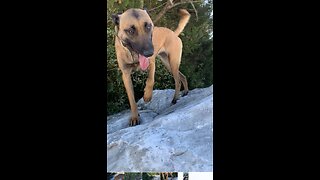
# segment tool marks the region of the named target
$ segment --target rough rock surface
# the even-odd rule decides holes
[[[117,172],[121,171],[128,172],[135,172],[139,171],[146,172],[196,172],[213,171],[213,85],[207,88],[190,90],[188,95],[180,98],[175,105],[171,105],[171,101],[174,93],[174,89],[162,90],[154,90],[152,100],[148,103],[144,103],[143,98],[138,101],[139,112],[141,119],[141,124],[133,127],[128,126],[130,114],[129,110],[107,117],[107,172]]]

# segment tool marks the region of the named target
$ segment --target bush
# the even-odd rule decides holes
[[[121,73],[118,67],[114,46],[114,30],[110,28],[107,28],[107,44],[108,42],[107,51],[107,62],[106,69],[107,67],[106,81],[105,79],[106,84],[105,84],[107,91],[107,114],[109,115],[120,111],[128,108],[129,107],[126,93],[122,80]]]

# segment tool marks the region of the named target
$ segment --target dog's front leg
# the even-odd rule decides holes
[[[134,95],[134,91],[131,78],[131,72],[123,72],[122,75],[122,77],[125,87],[129,101],[131,110],[131,116],[129,124],[130,126],[134,126],[139,124],[137,105],[135,101]]]
[[[155,67],[155,57],[150,57],[149,59],[150,63],[149,66],[148,77],[146,83],[145,89],[144,90],[144,94],[143,98],[145,102],[149,102],[152,98],[152,95],[154,83]]]

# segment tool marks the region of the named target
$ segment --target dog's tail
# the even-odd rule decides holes
[[[182,32],[189,20],[191,15],[190,15],[188,11],[184,9],[179,9],[179,13],[180,17],[181,17],[177,28],[174,32],[177,36]]]

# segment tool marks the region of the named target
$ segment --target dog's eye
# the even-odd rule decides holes
[[[130,28],[126,30],[125,30],[128,34],[133,35],[135,31],[135,29],[136,28],[132,27]]]
[[[152,26],[150,25],[152,24],[145,23],[145,27],[147,31],[150,31]]]

